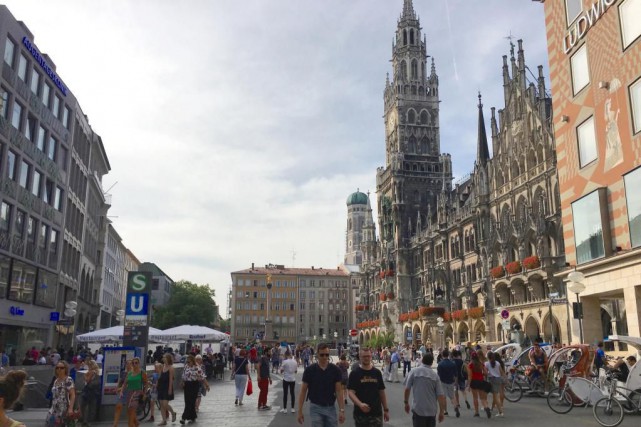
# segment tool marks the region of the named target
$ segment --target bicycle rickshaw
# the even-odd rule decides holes
[[[530,395],[544,397],[546,384],[545,378],[532,373],[531,363],[529,357],[530,352],[534,346],[529,346],[512,359],[510,364],[505,364],[508,375],[508,379],[504,389],[505,391],[505,399],[511,402],[516,402],[520,400],[525,392]],[[544,352],[548,361],[553,350],[552,346],[547,343],[540,343],[539,345]],[[544,370],[550,365],[547,362]]]

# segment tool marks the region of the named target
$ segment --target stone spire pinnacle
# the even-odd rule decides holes
[[[412,0],[404,0],[404,4],[403,11],[401,19],[416,19],[415,10],[414,12],[413,4]]]
[[[478,106],[479,111],[478,122],[477,150],[477,165],[480,167],[485,167],[489,158],[489,152],[482,107],[483,107],[480,90],[478,96],[479,101]]]

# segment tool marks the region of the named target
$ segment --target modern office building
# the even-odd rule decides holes
[[[347,342],[348,333],[353,324],[353,303],[355,288],[350,285],[349,274],[344,268],[329,269],[319,268],[288,268],[282,265],[269,264],[264,267],[256,267],[252,264],[251,268],[230,273],[232,278],[231,305],[231,337],[234,342],[250,342],[256,339],[271,341],[303,342],[312,340],[343,343]],[[272,337],[264,336],[266,321],[271,321]]]
[[[641,38],[641,0],[545,0],[544,5],[553,99],[555,136],[566,259],[572,267],[559,276],[565,279],[574,270],[583,274],[582,286],[574,287],[582,304],[583,314],[582,331],[578,321],[573,320],[573,341],[578,341],[583,331],[585,342],[593,343],[612,333],[635,336],[641,335],[641,178]]]
[[[159,307],[165,305],[169,300],[174,282],[168,275],[155,264],[151,262],[143,262],[138,267],[138,271],[152,272],[152,288],[151,303],[153,307]],[[152,317],[153,315],[153,309],[152,311]]]
[[[100,317],[97,329],[118,325],[120,320],[119,311],[124,309],[124,301],[126,293],[127,276],[126,257],[128,250],[124,245],[120,236],[115,229],[111,221],[108,221],[106,236],[107,240],[104,252],[102,285],[100,289]]]
[[[3,57],[0,85],[1,100],[0,115],[0,347],[15,348],[20,354],[27,347],[49,345],[71,345],[74,333],[95,329],[99,313],[98,294],[101,280],[100,263],[109,200],[102,190],[101,181],[110,168],[101,139],[91,128],[75,97],[59,74],[52,59],[38,48],[32,34],[24,22],[16,20],[5,6],[0,6],[0,47]]]

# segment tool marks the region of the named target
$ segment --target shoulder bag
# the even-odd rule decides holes
[[[248,379],[246,393],[249,396],[253,394],[253,389],[252,382],[250,377],[248,377]]]

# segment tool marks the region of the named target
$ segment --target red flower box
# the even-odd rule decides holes
[[[389,300],[393,300],[395,296],[393,292],[388,292],[387,295],[387,299]]]
[[[385,293],[381,293],[379,296],[380,301],[384,302],[385,301],[387,300],[387,295]]]
[[[417,311],[412,311],[410,314],[410,319],[413,320],[418,320],[420,316],[419,312]]]
[[[474,307],[467,310],[468,312],[469,317],[473,319],[478,319],[484,316],[484,307]]]
[[[381,271],[380,274],[379,273],[381,279],[384,279],[385,277],[385,271]]]
[[[444,321],[449,322],[452,320],[452,313],[450,312],[445,312],[442,317],[443,317]]]
[[[394,270],[390,270],[392,269],[386,271],[386,276],[388,277],[392,277],[394,274]]]
[[[467,319],[467,310],[463,309],[461,310],[457,310],[451,313],[453,319],[458,320],[463,320]]]
[[[443,316],[445,313],[445,309],[442,307],[428,307],[424,306],[419,308],[419,312],[420,316],[425,316],[425,317],[434,315]]]
[[[399,316],[399,322],[404,322],[408,320],[409,318],[409,313],[401,313]]]
[[[506,269],[509,274],[516,274],[521,272],[522,271],[522,267],[520,262],[518,261],[514,261],[512,262],[511,262],[506,265]]]
[[[494,278],[500,278],[505,276],[505,270],[503,266],[497,266],[499,267],[492,268],[490,271],[490,275]]]
[[[540,260],[538,256],[529,256],[531,257],[526,257],[523,261],[523,265],[527,270],[539,268],[541,264],[540,265]]]

